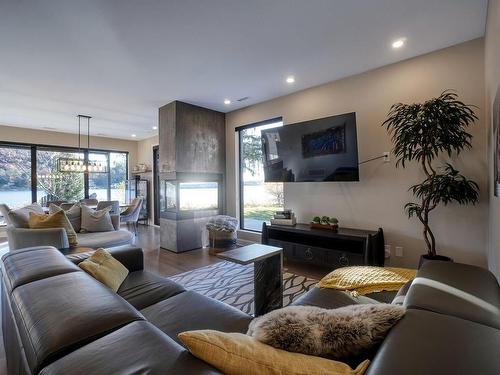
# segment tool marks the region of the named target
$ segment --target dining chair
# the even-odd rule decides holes
[[[139,217],[142,205],[143,198],[134,198],[131,202],[129,207],[120,214],[120,222],[126,222],[128,226],[129,224],[133,224],[134,228],[135,235],[137,235],[137,229]]]
[[[93,198],[88,198],[90,199],[82,199],[81,198],[80,203],[85,205],[88,206],[96,206],[98,204],[98,200]]]
[[[107,207],[112,207],[110,211],[110,214],[116,214],[116,215],[120,214],[120,204],[118,200],[114,200],[110,201],[99,201],[97,204],[96,210],[101,210]]]

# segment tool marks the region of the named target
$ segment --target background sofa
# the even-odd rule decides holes
[[[39,247],[8,253],[2,259],[2,321],[9,374],[111,374],[134,373],[163,374],[219,374],[217,370],[192,356],[179,342],[176,335],[183,331],[197,329],[213,329],[228,332],[246,332],[252,317],[228,305],[185,289],[172,281],[143,270],[142,249],[126,247],[109,250],[113,255],[129,269],[130,273],[116,294],[79,269],[76,264],[89,255],[83,254],[65,257],[53,247]],[[455,263],[429,262],[418,272],[418,277],[409,288],[404,302],[408,309],[406,316],[394,327],[373,356],[367,374],[500,374],[497,352],[500,344],[500,324],[498,312],[500,305],[500,289],[494,276],[484,269]],[[381,303],[370,297],[355,299],[346,293],[315,288],[298,300],[295,304],[334,307],[355,303]]]
[[[60,249],[69,247],[68,239],[64,228],[35,229],[16,227],[13,223],[9,221],[8,213],[9,209],[5,204],[0,204],[0,210],[6,221],[7,227],[6,231],[10,250],[15,250],[37,246],[52,246]],[[120,214],[110,215],[115,231],[83,233],[77,232],[77,238],[78,246],[94,248],[105,247],[103,248],[132,244],[134,240],[134,235],[127,230],[120,228]]]

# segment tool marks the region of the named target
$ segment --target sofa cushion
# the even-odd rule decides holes
[[[114,230],[107,232],[83,233],[78,233],[77,238],[79,246],[83,247],[96,248],[102,247],[105,248],[129,244],[133,242],[134,236],[132,233],[124,229],[122,230]]]
[[[142,315],[124,300],[116,294],[83,272],[72,272],[39,280],[20,286],[13,290],[11,297],[15,318],[31,372],[36,373],[44,366],[74,350],[130,322],[143,319]]]
[[[64,210],[64,211],[70,222],[76,232],[80,232],[81,228],[81,205],[80,203],[76,203],[67,210]],[[50,204],[49,207],[49,213],[54,213],[59,211],[63,211],[63,208],[60,207],[54,204]]]
[[[54,247],[45,246],[25,249],[7,253],[2,257],[4,273],[6,282],[6,286],[10,291],[19,286],[38,280],[70,272],[82,272],[79,268],[69,261]]]
[[[100,210],[95,210],[85,205],[81,205],[81,232],[107,232],[115,230],[115,229],[111,220],[110,213],[112,207],[110,206]]]
[[[68,239],[68,243],[72,246],[77,246],[77,238],[76,233],[71,224],[64,211],[61,210],[52,214],[40,214],[33,212],[29,212],[29,225],[30,229],[37,229],[60,228],[64,228]]]
[[[497,356],[497,350],[500,346],[500,330],[466,320],[422,310],[411,309],[406,312],[405,317],[391,330],[379,349],[366,374],[371,375],[402,374],[408,375],[433,374],[476,374],[489,375],[500,374],[500,362]]]
[[[122,264],[114,258],[106,250],[99,248],[88,258],[79,264],[79,267],[100,282],[108,287],[115,292],[117,292],[119,288],[128,275],[129,273],[128,269]]]
[[[205,363],[192,356],[188,351],[151,324],[145,321],[138,321],[129,324],[76,350],[46,367],[41,371],[42,375],[70,374],[75,375],[128,374],[149,374],[153,375],[176,374],[198,374],[207,375],[220,373]]]
[[[134,272],[131,272],[118,289],[118,294],[126,300],[136,308],[141,309],[159,302],[163,300],[185,291],[185,289],[180,285],[170,280],[146,271],[138,271]]]
[[[180,333],[179,337],[194,355],[212,365],[227,375],[280,375],[284,374],[291,375],[322,375],[326,374],[347,375],[362,375],[368,365],[369,361],[364,361],[354,370],[344,363],[315,356],[289,352],[271,347],[260,342],[249,336],[239,333],[227,333],[211,330],[200,330]]]
[[[10,210],[7,215],[8,221],[11,225],[17,228],[29,228],[29,213],[32,212],[40,214],[45,214],[43,209],[38,203],[34,203],[15,210]]]
[[[323,289],[316,287],[314,287],[294,301],[291,305],[298,306],[313,306],[330,309],[333,309],[355,304],[373,304],[380,303],[376,300],[365,296],[360,296],[354,297],[348,292],[331,289]]]
[[[479,267],[458,263],[438,261],[424,263],[406,296],[404,304],[407,308],[418,308],[454,316],[484,324],[500,329],[500,292],[499,285],[495,277],[491,272]]]
[[[252,318],[252,317],[233,307],[208,297],[202,295],[192,291],[186,291],[141,310],[146,319],[159,328],[176,341],[179,342],[177,335],[181,332],[190,330],[207,329],[211,329],[226,332],[234,332],[245,333]]]

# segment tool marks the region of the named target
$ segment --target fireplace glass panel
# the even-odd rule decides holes
[[[218,209],[219,201],[219,189],[218,182],[209,181],[211,182],[179,182],[179,205],[180,211],[188,211],[212,209]]]

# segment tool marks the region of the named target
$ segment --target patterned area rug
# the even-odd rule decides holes
[[[186,289],[195,291],[206,296],[213,298],[235,307],[249,314],[253,314],[254,310],[254,300],[253,265],[245,266],[225,261],[170,277],[170,279],[184,286]],[[284,293],[283,306],[288,306],[291,302],[314,286],[319,281],[317,280],[285,272],[283,276],[284,288]]]

